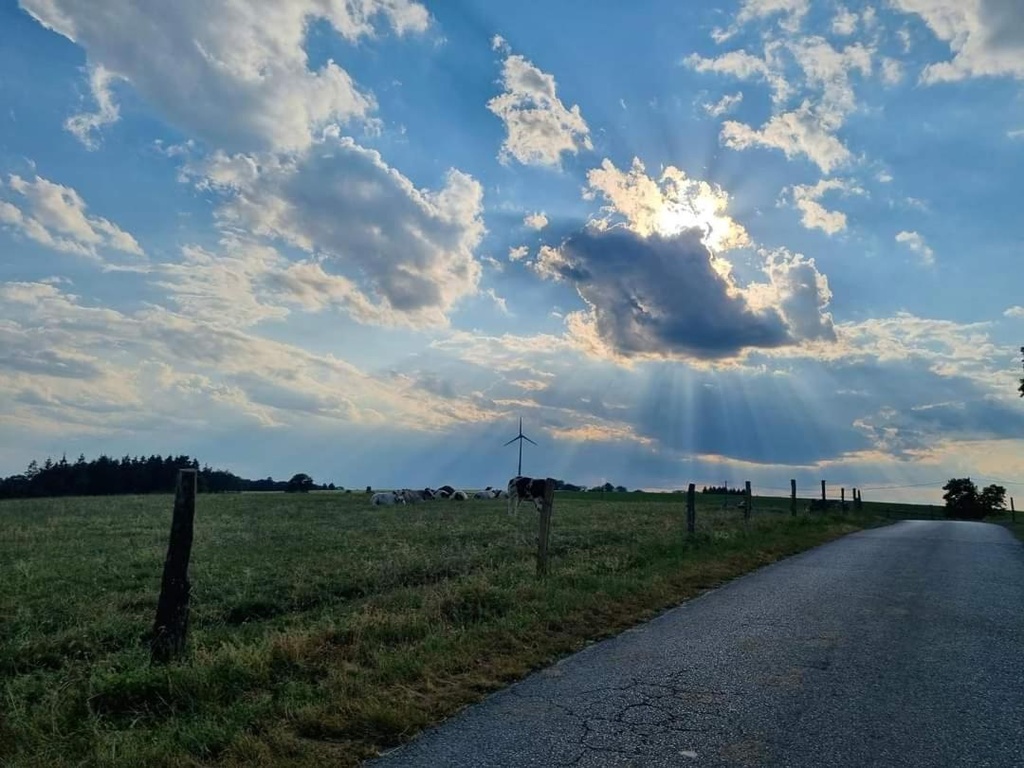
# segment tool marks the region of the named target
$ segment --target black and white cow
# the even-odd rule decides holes
[[[508,484],[507,492],[508,496],[508,514],[514,514],[517,510],[521,501],[532,501],[538,511],[542,509],[546,480],[520,476],[511,479]]]

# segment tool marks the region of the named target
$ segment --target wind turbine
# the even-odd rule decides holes
[[[516,437],[505,443],[503,447],[511,444],[514,442],[519,441],[519,452],[517,476],[522,476],[522,460],[523,440],[525,440],[536,446],[537,444],[531,439],[523,434],[522,427],[522,417],[519,418],[519,433]]]

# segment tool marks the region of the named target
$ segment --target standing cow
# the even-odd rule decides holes
[[[520,476],[511,479],[508,484],[507,492],[508,496],[508,514],[513,514],[517,511],[521,501],[532,501],[538,511],[542,508],[546,484],[546,480]]]

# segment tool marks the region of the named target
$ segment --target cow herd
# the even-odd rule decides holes
[[[474,492],[471,497],[467,492],[446,485],[436,489],[426,488],[419,490],[405,489],[374,493],[371,498],[371,504],[375,506],[386,506],[416,504],[439,500],[465,501],[471,499],[485,500],[508,499],[508,514],[516,513],[521,501],[531,501],[539,511],[543,502],[545,480],[523,477],[515,477],[510,480],[506,489],[498,489],[490,487]]]
[[[465,491],[456,489],[448,484],[437,489],[427,488],[420,490],[403,489],[399,490],[375,493],[371,498],[371,503],[375,506],[388,506],[400,504],[415,504],[439,500],[465,501],[471,499],[479,499],[488,500],[509,498],[507,491],[489,487],[471,494]]]

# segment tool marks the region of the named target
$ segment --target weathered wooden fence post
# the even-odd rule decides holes
[[[545,577],[548,572],[548,555],[555,482],[554,478],[546,478],[543,499],[539,517],[538,551],[537,558],[537,577]]]
[[[862,511],[862,502],[861,493],[860,489],[855,489],[855,509],[858,511]]]
[[[791,515],[795,516],[797,513],[797,497],[796,480],[791,478]]]
[[[186,642],[189,614],[190,584],[188,577],[188,568],[192,543],[197,484],[197,469],[180,469],[178,474],[169,543],[165,560],[160,593],[151,642],[151,662],[161,664],[174,660],[183,654]]]
[[[745,525],[748,524],[751,516],[752,508],[752,499],[751,482],[746,480],[745,485],[745,494],[744,517],[744,521]]]
[[[1012,521],[1014,524],[1016,521],[1014,501],[1013,497],[1010,497],[1010,502]]]
[[[821,499],[823,503],[827,501],[826,492],[826,481],[822,479],[821,484]]]
[[[841,487],[841,502],[840,511],[846,511],[845,493],[845,487]]]
[[[695,499],[696,495],[694,482],[688,485],[687,498],[686,525],[688,535],[693,536],[695,533],[695,520],[696,516],[695,509]]]

